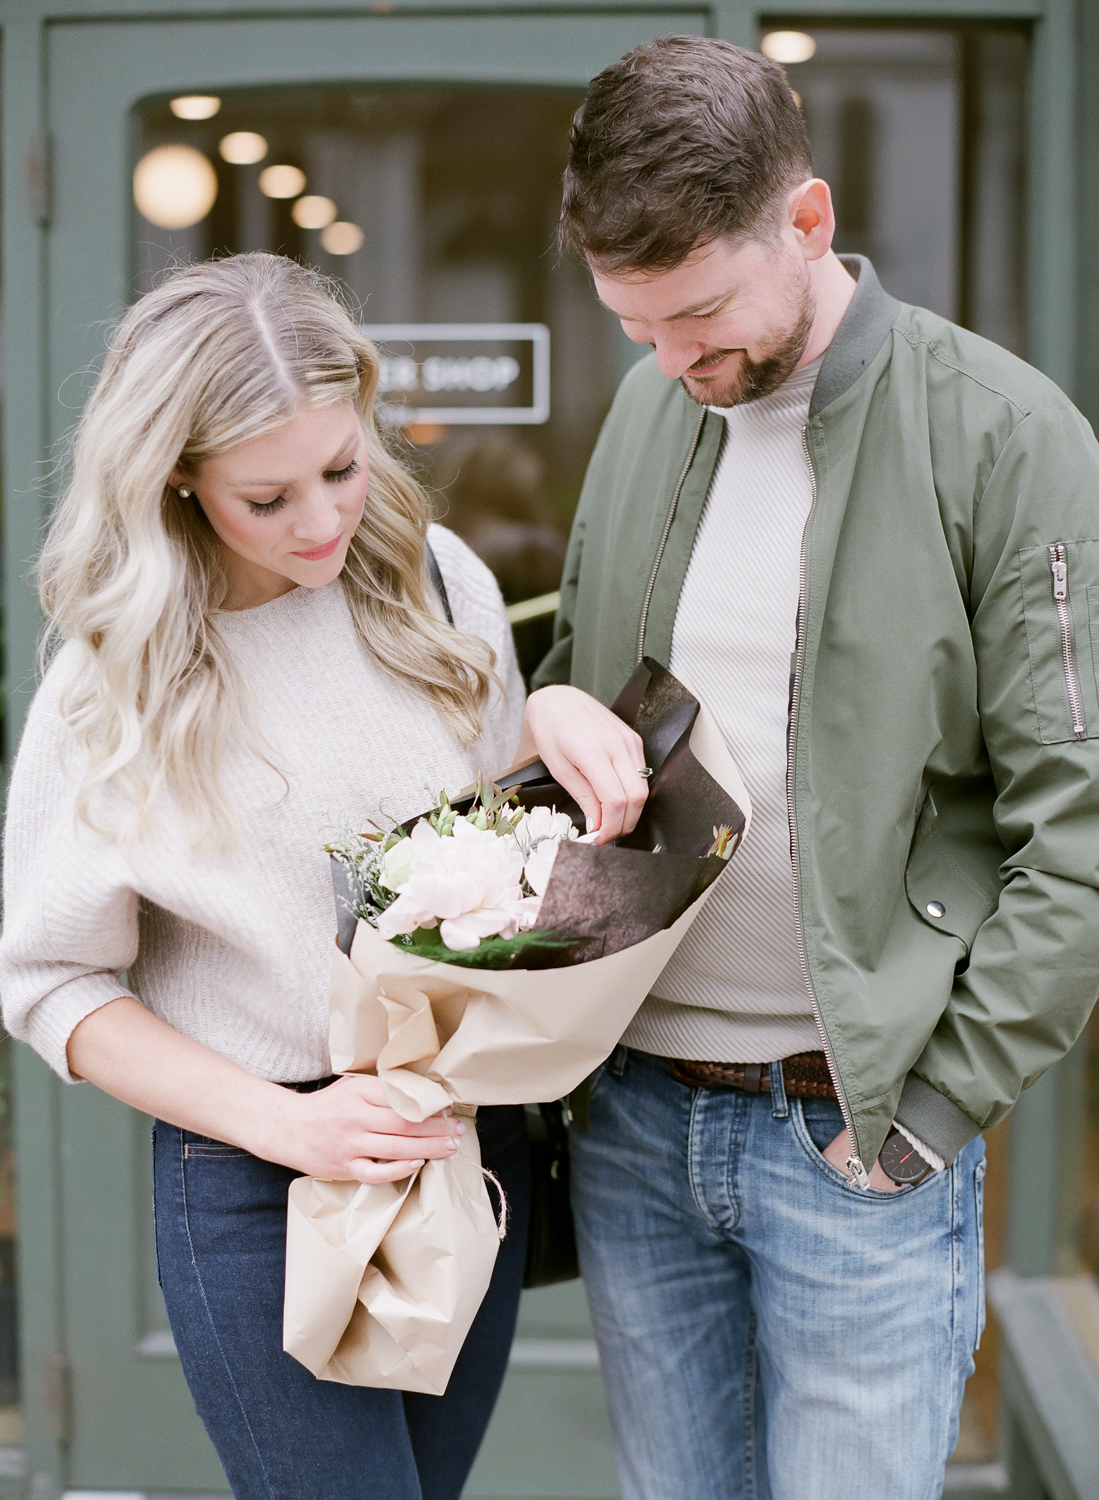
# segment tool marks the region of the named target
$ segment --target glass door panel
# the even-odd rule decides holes
[[[806,60],[786,64],[791,85],[801,100],[810,133],[816,168],[833,188],[837,219],[836,249],[869,255],[885,287],[900,299],[927,307],[1022,355],[1025,346],[1023,276],[1024,175],[1028,41],[1026,30],[1010,27],[835,26],[798,30]],[[795,28],[799,22],[774,20],[767,30]]]
[[[163,99],[140,114],[139,173],[152,174],[153,189],[137,196],[148,213],[169,221],[181,198],[170,196],[170,174],[181,169],[167,149],[183,147],[214,169],[216,196],[205,217],[187,228],[164,228],[134,209],[135,289],[148,288],[172,264],[217,253],[267,249],[303,259],[338,279],[362,321],[383,346],[383,403],[396,443],[433,491],[438,517],[462,535],[494,570],[509,605],[524,605],[515,633],[526,670],[532,669],[547,648],[568,530],[588,457],[620,376],[620,335],[615,320],[598,304],[582,267],[557,255],[554,239],[570,119],[584,94],[581,89],[309,89],[225,96],[206,120],[182,120],[174,110],[198,107]],[[164,209],[155,191],[157,171],[164,177]]]

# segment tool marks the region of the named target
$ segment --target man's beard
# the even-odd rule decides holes
[[[702,405],[726,408],[755,401],[777,390],[796,369],[809,343],[815,316],[815,299],[808,282],[801,291],[799,310],[794,325],[757,359],[750,358],[744,350],[728,352],[741,354],[740,362],[734,374],[711,380],[698,377],[692,380],[688,371],[680,380],[689,398]]]

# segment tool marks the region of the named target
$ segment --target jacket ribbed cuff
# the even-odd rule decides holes
[[[950,1166],[963,1147],[980,1133],[980,1127],[963,1111],[919,1076],[911,1072],[907,1075],[895,1114],[896,1121],[929,1146]]]

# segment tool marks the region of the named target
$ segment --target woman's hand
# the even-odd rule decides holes
[[[648,794],[648,781],[641,772],[645,765],[643,742],[637,734],[595,698],[574,687],[555,685],[533,692],[527,702],[520,759],[538,754],[553,777],[577,800],[587,819],[587,832],[599,831],[595,843],[606,844],[635,828]]]
[[[443,1158],[455,1154],[467,1125],[462,1120],[437,1115],[421,1123],[407,1122],[387,1105],[383,1087],[377,1076],[347,1075],[325,1089],[303,1094],[285,1090],[286,1098],[271,1125],[270,1139],[257,1142],[259,1154],[325,1180],[373,1183],[396,1181],[412,1175],[429,1158]]]
[[[232,1061],[176,1031],[131,996],[119,996],[85,1017],[71,1034],[66,1051],[71,1072],[139,1110],[184,1129],[237,1146],[257,1156],[327,1180],[373,1182],[397,1181],[413,1174],[427,1159],[453,1156],[465,1127],[461,1121],[437,1115],[422,1123],[407,1122],[387,1106],[382,1085],[376,1077],[352,1074],[321,1090],[303,1094],[257,1078]]]

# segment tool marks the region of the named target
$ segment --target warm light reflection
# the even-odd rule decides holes
[[[322,229],[331,224],[337,217],[337,205],[329,198],[318,195],[310,195],[299,198],[292,207],[292,217],[300,227],[313,230]]]
[[[188,120],[203,120],[211,118],[217,114],[221,107],[221,100],[218,96],[196,95],[186,95],[171,99],[169,108],[177,118]]]
[[[817,49],[817,44],[814,38],[807,33],[798,31],[773,31],[764,36],[761,43],[761,50],[766,57],[775,62],[783,64],[795,64],[807,61],[813,57]]]
[[[276,164],[266,168],[259,174],[259,187],[266,196],[276,199],[286,199],[295,198],[302,193],[306,184],[305,174],[297,167],[286,164]]]
[[[192,147],[178,144],[161,146],[151,150],[138,162],[133,175],[134,200],[140,212],[151,223],[163,229],[183,229],[196,224],[208,214],[216,199],[218,188],[216,172],[207,157]]]
[[[259,162],[267,154],[268,146],[267,140],[259,133],[247,131],[229,133],[219,141],[219,153],[227,163],[239,165],[249,165]]]
[[[361,248],[364,240],[364,232],[358,225],[347,221],[337,221],[328,225],[321,233],[320,240],[323,249],[330,254],[340,256],[353,254]]]
[[[444,425],[428,422],[417,422],[408,424],[402,428],[402,432],[408,441],[417,446],[434,446],[441,442],[447,435],[448,430]]]

